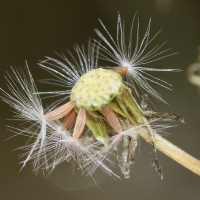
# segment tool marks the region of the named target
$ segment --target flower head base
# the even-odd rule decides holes
[[[124,85],[122,78],[119,74],[112,71],[100,68],[96,69],[94,69],[82,75],[75,85],[72,89],[70,99],[76,102],[75,106],[79,109],[79,108],[83,107],[87,110],[90,111],[94,111],[101,110],[103,105],[108,104],[118,95],[122,93]]]

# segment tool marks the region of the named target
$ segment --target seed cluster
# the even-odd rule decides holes
[[[78,108],[83,107],[87,110],[92,111],[97,110],[101,110],[102,106],[106,104],[107,104],[113,100],[113,98],[122,93],[123,88],[124,86],[122,78],[119,74],[110,70],[99,68],[98,69],[94,69],[82,75],[73,88],[72,87],[71,95],[70,99],[75,101],[77,109]]]

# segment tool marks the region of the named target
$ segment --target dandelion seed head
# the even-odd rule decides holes
[[[28,122],[28,128],[8,128],[17,135],[24,135],[30,137],[29,143],[19,148],[25,151],[20,157],[24,158],[22,169],[28,161],[32,161],[33,166],[33,170],[37,173],[40,168],[51,173],[57,165],[65,161],[72,162],[73,168],[76,162],[81,171],[92,177],[97,168],[100,168],[110,176],[120,178],[105,164],[108,162],[113,165],[110,157],[114,154],[118,161],[122,172],[125,178],[129,177],[131,167],[135,159],[135,153],[138,143],[138,136],[144,132],[147,136],[148,140],[153,146],[153,160],[159,173],[162,178],[162,171],[157,159],[156,150],[156,146],[154,130],[161,131],[169,126],[159,125],[150,125],[152,118],[145,113],[147,106],[146,101],[140,106],[134,95],[140,96],[138,89],[142,92],[146,92],[157,98],[162,100],[160,94],[152,88],[149,82],[155,83],[167,88],[165,82],[147,73],[149,71],[175,71],[170,69],[163,70],[151,68],[143,67],[143,65],[174,54],[165,54],[169,49],[160,51],[165,42],[152,48],[148,48],[150,44],[160,32],[150,38],[150,20],[146,31],[142,39],[140,39],[139,28],[139,21],[137,21],[136,36],[136,41],[134,49],[132,49],[133,37],[133,27],[136,20],[136,15],[134,16],[129,35],[128,42],[125,39],[125,25],[119,13],[117,27],[117,38],[115,41],[101,21],[100,21],[108,37],[108,39],[96,28],[96,33],[100,37],[104,44],[94,40],[94,42],[89,41],[87,47],[75,45],[76,56],[69,52],[71,60],[62,54],[58,55],[62,60],[59,60],[49,57],[39,63],[41,67],[53,75],[56,79],[45,79],[43,82],[56,85],[64,89],[56,91],[38,92],[31,74],[27,65],[26,73],[12,69],[13,75],[8,74],[7,79],[10,94],[1,89],[3,93],[2,100],[9,104],[15,111],[16,117],[24,122]],[[49,97],[64,95],[44,110],[39,94],[45,94]],[[98,62],[99,57],[116,65],[112,67],[99,67]],[[154,113],[153,117],[164,116],[167,120],[170,114]],[[177,114],[173,119],[179,119]],[[66,102],[60,106],[61,102]]]

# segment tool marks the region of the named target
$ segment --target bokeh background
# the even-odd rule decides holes
[[[100,18],[115,38],[118,10],[124,19],[128,33],[133,16],[137,11],[140,21],[141,37],[145,32],[150,16],[152,18],[151,37],[162,28],[162,31],[152,44],[157,44],[167,40],[166,48],[171,47],[173,52],[179,52],[179,54],[149,64],[150,67],[161,68],[177,68],[183,71],[179,73],[156,72],[152,74],[173,84],[172,92],[159,86],[153,85],[170,105],[152,99],[158,111],[178,113],[185,118],[185,124],[175,123],[176,127],[169,129],[167,137],[170,141],[200,160],[200,99],[196,88],[187,81],[186,74],[187,67],[194,62],[198,55],[197,48],[200,44],[200,1],[176,0],[74,0],[42,0],[38,1],[28,0],[0,0],[0,87],[6,89],[4,76],[11,66],[24,67],[26,59],[35,80],[48,77],[48,74],[37,66],[37,62],[47,56],[55,57],[55,52],[67,54],[67,49],[73,51],[73,44],[87,44],[89,37],[98,38],[92,28],[103,29],[97,19]],[[136,155],[136,160],[131,172],[131,178],[126,180],[121,174],[122,180],[117,181],[99,171],[95,177],[100,189],[95,186],[93,180],[81,176],[80,170],[73,170],[72,164],[64,163],[57,167],[51,176],[45,178],[40,174],[35,176],[29,164],[20,172],[20,166],[18,156],[21,152],[12,150],[24,144],[27,139],[19,136],[7,141],[3,141],[13,134],[6,130],[6,125],[18,126],[18,123],[6,120],[13,117],[8,106],[0,101],[0,125],[1,129],[0,140],[0,200],[63,200],[67,199],[108,200],[126,200],[130,199],[143,200],[180,200],[200,200],[200,177],[181,166],[163,154],[159,152],[158,157],[164,173],[164,180],[161,180],[154,168],[151,167],[151,146],[141,139]],[[40,91],[52,90],[53,87],[35,81]],[[120,174],[117,164],[115,172]]]

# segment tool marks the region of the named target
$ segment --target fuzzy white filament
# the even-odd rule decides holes
[[[142,40],[140,40],[139,33],[139,21],[138,19],[137,26],[136,42],[134,50],[132,50],[133,36],[133,26],[135,21],[136,15],[134,16],[131,27],[128,42],[128,46],[125,37],[125,24],[122,22],[120,14],[118,14],[117,31],[117,37],[116,41],[115,41],[102,22],[99,20],[105,31],[108,37],[108,40],[97,28],[95,30],[98,36],[104,41],[105,45],[100,44],[102,48],[100,48],[103,53],[100,53],[100,58],[108,61],[118,66],[112,68],[121,67],[128,67],[128,71],[125,75],[125,79],[132,87],[137,96],[139,96],[137,89],[138,88],[143,92],[147,92],[154,97],[163,101],[164,101],[158,92],[154,90],[148,82],[149,81],[157,84],[168,89],[169,89],[170,84],[166,82],[147,73],[149,71],[172,71],[176,72],[181,70],[173,69],[159,69],[143,67],[142,65],[153,62],[172,55],[177,53],[173,53],[165,54],[171,49],[161,50],[161,49],[165,43],[164,41],[161,45],[157,45],[152,48],[148,49],[150,44],[156,37],[160,31],[157,33],[150,39],[150,32],[151,18],[146,31]]]
[[[62,125],[61,121],[56,120],[58,121],[53,121],[50,123],[51,129],[47,137],[48,143],[48,149],[46,149],[48,152],[47,157],[47,161],[52,160],[51,164],[49,164],[47,169],[50,169],[50,172],[54,170],[57,165],[67,160],[72,162],[72,163],[74,167],[76,162],[83,173],[86,173],[92,177],[94,181],[93,174],[93,173],[88,172],[90,171],[89,163],[91,164],[90,165],[94,165],[99,167],[114,178],[116,178],[114,177],[120,178],[110,170],[99,158],[97,153],[99,149],[99,143],[94,141],[93,139],[89,139],[86,137],[84,137],[74,140],[72,136],[71,129],[62,131],[61,129]]]
[[[25,135],[29,137],[34,141],[30,144],[26,146],[20,148],[28,151],[22,155],[27,157],[22,163],[23,163],[22,169],[28,161],[33,159],[33,168],[36,169],[39,164],[41,159],[44,159],[41,156],[42,152],[46,145],[45,141],[46,133],[46,122],[44,118],[44,112],[40,98],[37,93],[37,89],[35,85],[34,81],[28,67],[26,62],[26,74],[21,70],[11,68],[13,74],[12,75],[8,73],[6,77],[7,81],[7,86],[11,94],[8,93],[1,89],[3,96],[1,96],[2,100],[10,105],[15,111],[15,117],[19,120],[28,123],[28,127],[24,129],[9,128],[14,132],[18,134],[15,135]]]
[[[145,124],[141,124],[141,125],[128,129],[120,134],[113,135],[113,136],[109,138],[110,141],[108,146],[104,148],[99,151],[98,156],[95,157],[96,161],[97,162],[89,162],[85,164],[85,167],[87,167],[87,175],[88,175],[92,176],[95,171],[96,171],[98,167],[102,168],[102,166],[106,166],[105,163],[106,162],[110,162],[110,159],[109,159],[111,155],[114,155],[118,157],[118,159],[123,158],[127,159],[126,158],[127,155],[122,155],[127,153],[126,150],[122,152],[120,151],[122,151],[121,146],[122,148],[122,141],[124,137],[131,137],[136,145],[137,147],[137,141],[139,137],[139,132],[137,131],[141,128],[146,126]],[[148,122],[151,124],[151,128],[158,133],[159,133],[163,134],[164,132],[163,131],[169,128],[173,127],[173,126],[166,124],[157,124],[158,119]],[[116,176],[108,167],[104,167],[103,169],[106,173],[114,178]],[[131,149],[132,152],[133,150],[135,155],[135,149]],[[100,145],[99,141],[98,144],[96,145]],[[121,153],[121,157],[120,155]]]
[[[39,65],[44,69],[51,73],[57,79],[45,79],[41,82],[57,85],[62,87],[66,89],[62,91],[41,92],[38,94],[51,94],[53,98],[53,96],[65,95],[65,97],[64,98],[60,100],[60,102],[66,100],[70,96],[72,88],[79,79],[83,74],[94,69],[98,68],[98,60],[99,50],[100,46],[95,42],[91,42],[89,39],[87,50],[82,44],[82,48],[81,48],[77,45],[75,45],[74,49],[76,53],[76,57],[69,51],[70,56],[72,61],[70,61],[64,54],[58,56],[63,60],[61,61],[47,56],[45,60],[40,62]]]

